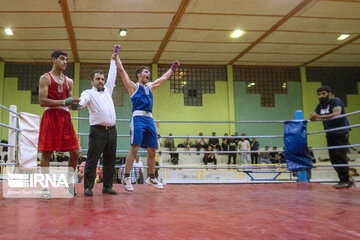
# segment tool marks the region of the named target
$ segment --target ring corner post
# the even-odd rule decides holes
[[[308,182],[307,177],[307,172],[304,170],[300,171],[297,171],[298,181],[299,182]],[[304,120],[303,110],[302,112],[302,110],[298,110],[295,112],[294,119],[295,120]]]

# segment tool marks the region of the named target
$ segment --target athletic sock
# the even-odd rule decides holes
[[[130,173],[125,173],[124,177],[126,177],[124,178],[130,177]]]
[[[150,178],[153,179],[155,179],[155,174],[150,174]]]

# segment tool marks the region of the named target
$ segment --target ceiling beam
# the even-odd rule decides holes
[[[327,55],[330,54],[339,49],[359,39],[360,39],[360,35],[357,36],[350,40],[326,52],[303,64],[302,66],[306,66],[320,59],[321,58],[322,58]]]
[[[237,61],[247,53],[258,44],[288,20],[305,7],[310,3],[313,1],[311,0],[304,0],[279,21],[274,25],[267,31],[256,40],[253,42],[244,50],[237,56],[227,64],[231,65],[233,64]]]
[[[67,2],[67,0],[60,0],[59,2],[61,7],[67,31],[68,36],[70,43],[71,48],[75,62],[79,62],[79,59],[77,47],[74,34],[73,28],[72,24],[69,10]]]
[[[159,60],[172,35],[181,19],[184,14],[187,7],[190,2],[190,0],[182,0],[182,1],[176,13],[168,30],[153,60],[153,63],[158,63]]]

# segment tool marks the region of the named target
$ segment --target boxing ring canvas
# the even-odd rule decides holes
[[[71,199],[6,199],[1,196],[0,203],[0,209],[2,222],[0,226],[0,239],[34,239],[219,239],[315,239],[360,239],[360,188],[355,188],[340,190],[333,189],[330,185],[311,183],[281,184],[191,185],[167,185],[164,191],[158,190],[142,185],[135,185],[135,192],[129,194],[123,190],[121,185],[115,185],[114,189],[120,193],[116,196],[106,195],[101,194],[102,184],[96,184],[94,191],[94,198],[84,197],[81,185],[76,185],[78,196]]]

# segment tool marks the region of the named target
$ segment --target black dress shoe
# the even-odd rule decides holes
[[[90,188],[86,188],[84,191],[84,195],[89,196],[93,196],[93,193],[91,189]]]
[[[118,193],[111,188],[104,188],[102,191],[102,193],[106,194],[117,195]]]

